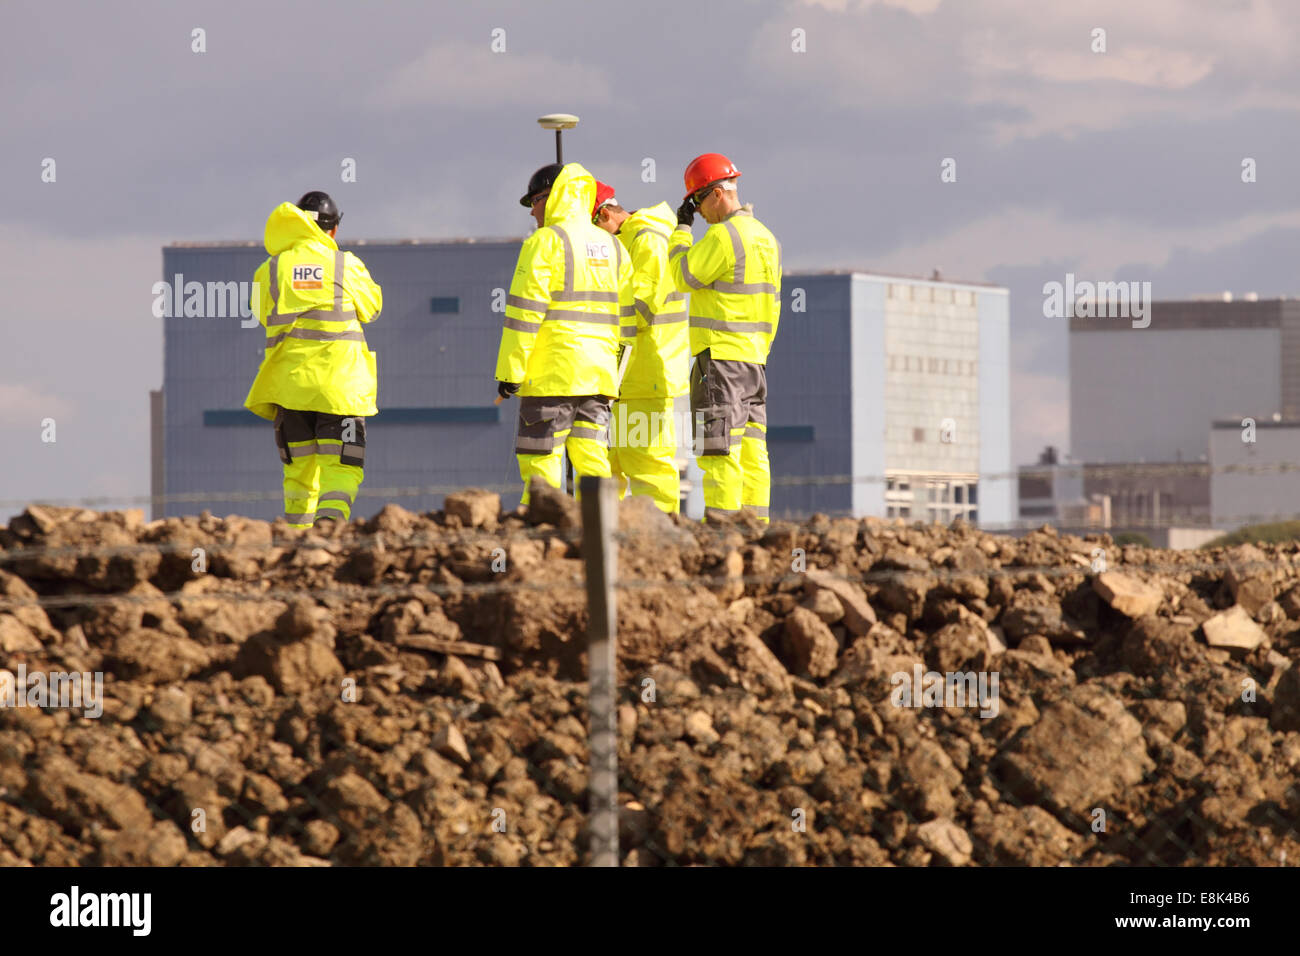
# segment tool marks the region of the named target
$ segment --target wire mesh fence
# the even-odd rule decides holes
[[[576,864],[616,860],[625,865],[1103,865],[1286,864],[1300,854],[1300,680],[1300,578],[1294,546],[1182,554],[1040,532],[1016,541],[974,529],[822,516],[799,524],[700,526],[627,503],[602,541],[619,559],[610,577],[618,608],[613,679],[589,694],[590,547],[572,502],[549,501],[551,520],[505,515],[493,531],[427,515],[384,529],[369,521],[327,534],[281,531],[258,521],[206,518],[178,522],[190,535],[142,541],[160,526],[120,527],[112,516],[59,516],[0,547],[0,798],[2,862],[109,864]],[[616,787],[592,772],[594,751],[601,767],[616,756]],[[591,747],[593,730],[616,745]]]

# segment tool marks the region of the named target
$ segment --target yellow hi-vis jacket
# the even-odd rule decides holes
[[[495,374],[496,380],[521,384],[520,396],[617,396],[617,353],[620,341],[629,342],[635,333],[631,261],[618,240],[590,222],[595,196],[595,179],[580,164],[568,163],[558,174],[546,203],[543,225],[523,242],[510,290]]]
[[[244,405],[258,416],[272,421],[276,405],[295,410],[359,416],[376,415],[377,379],[375,354],[368,348],[361,325],[377,318],[382,306],[382,291],[357,255],[339,250],[334,240],[298,207],[287,202],[275,208],[266,222],[264,242],[270,258],[259,267],[254,276],[251,309],[266,329],[266,352]]]
[[[692,235],[688,227],[679,226],[669,241],[669,270],[676,289],[690,294],[689,324],[692,356],[708,348],[712,359],[765,363],[779,323],[781,280],[781,248],[774,235],[745,208],[734,211],[723,221],[710,226],[698,244],[692,245]]]
[[[619,395],[626,399],[674,398],[685,393],[689,385],[689,332],[684,294],[675,290],[667,269],[669,237],[676,223],[675,214],[667,202],[638,210],[624,221],[617,234],[632,259],[634,307],[636,311],[636,335]]]

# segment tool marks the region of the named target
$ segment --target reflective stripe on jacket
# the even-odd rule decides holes
[[[375,354],[368,348],[361,324],[375,320],[382,308],[382,292],[358,256],[344,251],[301,210],[287,201],[275,209],[267,220],[264,243],[270,258],[255,272],[251,307],[266,330],[265,353],[244,405],[262,418],[273,420],[276,404],[290,409],[344,415],[369,416],[377,413],[377,375]]]
[[[680,225],[669,240],[669,271],[676,289],[689,294],[690,351],[693,356],[708,348],[713,359],[765,363],[780,320],[781,252],[775,236],[744,207],[734,212],[721,222],[711,225],[699,242],[693,244],[690,229]]]
[[[667,269],[669,237],[676,223],[675,212],[664,202],[652,207],[637,210],[624,221],[617,235],[631,255],[633,270],[633,296],[636,315],[636,335],[619,396],[626,399],[653,399],[674,398],[685,393],[689,385],[690,342],[684,293],[676,291]]]
[[[596,180],[579,164],[569,163],[559,172],[547,200],[543,226],[523,242],[506,304],[505,317],[495,374],[497,380],[522,384],[520,396],[617,396],[617,352],[621,340],[628,341],[635,335],[631,261],[616,238],[590,223]]]

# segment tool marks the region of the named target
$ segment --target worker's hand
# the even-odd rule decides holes
[[[521,385],[517,383],[502,382],[498,382],[498,393],[501,399],[509,399],[519,391]]]
[[[695,210],[695,206],[692,198],[689,197],[677,208],[676,215],[679,225],[683,225],[689,227],[693,225]]]

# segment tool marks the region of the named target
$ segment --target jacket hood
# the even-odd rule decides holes
[[[564,165],[552,186],[545,208],[544,224],[549,225],[577,218],[589,223],[596,194],[596,181],[593,175],[578,163],[569,163]]]
[[[299,244],[311,241],[319,242],[334,250],[338,248],[335,240],[325,232],[302,210],[292,203],[283,202],[273,210],[266,223],[264,233],[264,245],[269,255],[278,255]]]
[[[656,205],[639,209],[632,213],[620,229],[619,235],[630,241],[637,231],[647,226],[653,226],[670,235],[677,227],[676,212],[672,210],[667,202],[662,202]]]

